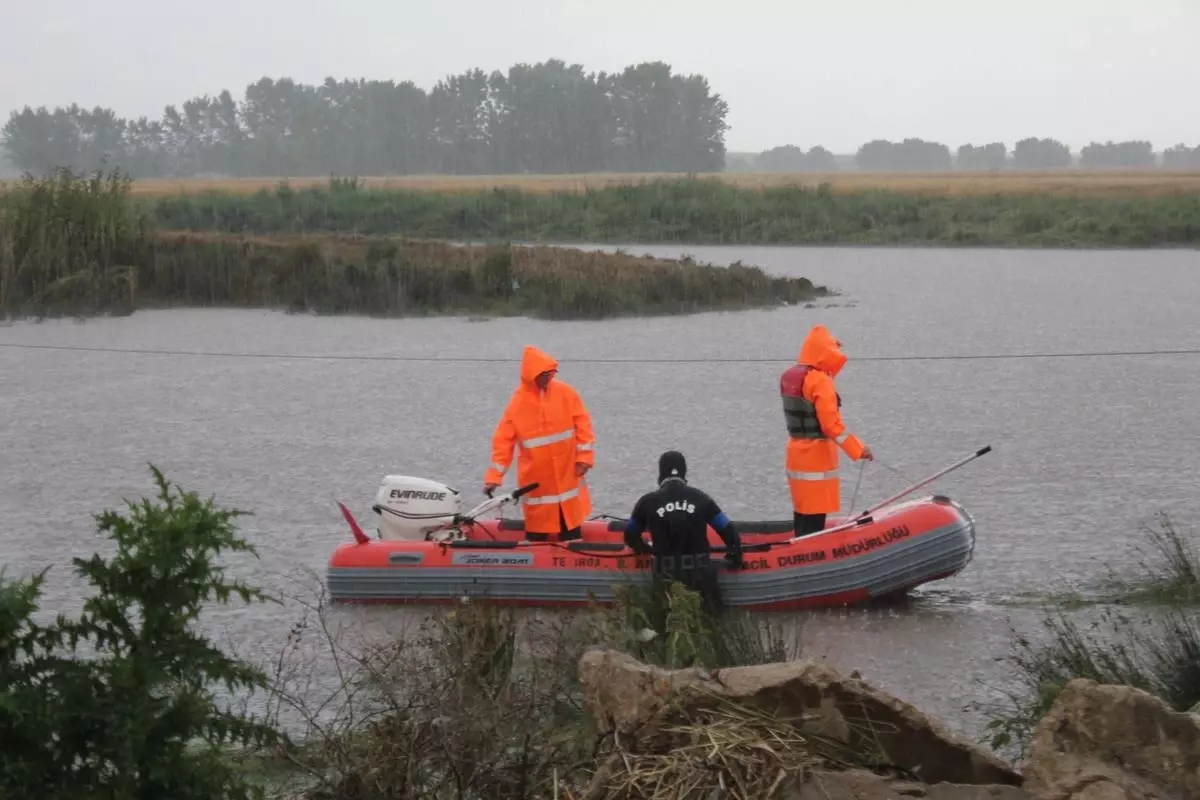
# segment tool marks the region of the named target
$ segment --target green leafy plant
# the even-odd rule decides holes
[[[204,800],[261,796],[259,788],[248,786],[227,757],[229,746],[268,745],[278,739],[273,727],[221,707],[214,692],[265,687],[266,676],[252,666],[225,655],[193,627],[208,602],[226,603],[236,595],[248,603],[271,600],[259,590],[227,577],[217,558],[224,552],[255,552],[237,533],[233,520],[243,512],[226,510],[168,483],[158,469],[152,467],[158,501],[129,502],[127,516],[109,510],[96,517],[98,528],[115,546],[115,555],[73,559],[74,568],[95,590],[75,620],[60,614],[51,625],[34,622],[45,573],[0,586],[0,796],[71,800],[87,798]]]
[[[699,593],[673,581],[653,581],[644,585],[620,585],[613,588],[617,601],[613,609],[598,616],[596,639],[648,663],[670,669],[692,667],[718,668],[785,661],[799,656],[799,648],[786,642],[782,630],[772,626],[768,620],[730,609],[714,615],[705,608]]]

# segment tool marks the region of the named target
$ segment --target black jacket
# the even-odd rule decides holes
[[[733,566],[741,566],[741,547],[740,538],[733,523],[710,496],[679,478],[666,478],[657,489],[642,496],[637,502],[627,524],[624,536],[626,545],[638,553],[651,553],[658,558],[711,553],[706,529],[711,525],[724,541]],[[642,536],[643,532],[650,532],[653,548],[648,547]]]

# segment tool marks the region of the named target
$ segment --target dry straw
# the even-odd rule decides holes
[[[681,800],[685,798],[712,797],[746,800],[777,797],[785,790],[802,784],[817,770],[873,769],[895,774],[899,771],[885,764],[879,750],[850,745],[816,732],[824,720],[819,714],[784,717],[713,695],[705,706],[678,715],[678,721],[663,726],[652,753],[634,753],[620,737],[614,737],[612,751],[587,788],[580,795],[563,794],[575,800],[616,800],[620,798],[641,798],[645,800]],[[880,727],[865,720],[847,720],[859,740],[873,741]]]

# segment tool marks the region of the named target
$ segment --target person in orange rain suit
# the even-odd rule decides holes
[[[841,342],[836,340],[823,325],[816,325],[810,331],[801,349],[797,363],[781,374],[780,388],[789,438],[786,454],[786,468],[794,512],[794,535],[800,537],[824,530],[827,514],[838,511],[840,506],[840,482],[838,477],[839,445],[852,460],[873,460],[873,454],[865,444],[847,431],[840,414],[841,399],[833,380],[848,360],[841,350]]]
[[[546,541],[555,533],[563,540],[581,539],[581,525],[591,511],[590,495],[584,477],[594,464],[594,438],[590,416],[580,396],[571,385],[556,379],[557,361],[536,347],[525,346],[521,363],[520,384],[514,392],[495,430],[492,441],[492,462],[484,477],[484,492],[489,494],[500,485],[512,459],[514,444],[518,453],[518,485],[537,483],[539,487],[522,498],[525,531],[529,540]]]

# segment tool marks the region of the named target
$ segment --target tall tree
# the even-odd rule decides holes
[[[960,170],[967,171],[995,171],[1003,169],[1006,165],[1008,155],[1006,146],[998,141],[990,144],[979,146],[968,144],[958,147],[955,167]]]
[[[1190,148],[1184,144],[1180,143],[1162,152],[1162,166],[1169,168],[1191,168],[1200,167],[1200,146]]]
[[[1040,139],[1031,137],[1017,142],[1013,151],[1013,164],[1015,168],[1024,170],[1059,169],[1070,167],[1072,163],[1071,153],[1067,145],[1050,138]]]
[[[1151,168],[1157,164],[1152,145],[1149,141],[1137,141],[1115,142],[1110,141],[1103,144],[1093,142],[1083,148],[1080,154],[1080,166],[1092,168],[1110,168],[1129,167]]]
[[[755,159],[755,166],[758,171],[778,173],[803,173],[832,172],[838,169],[836,159],[832,152],[821,146],[816,146],[806,153],[800,147],[789,144],[773,148],[762,153]]]
[[[489,161],[491,137],[488,127],[490,99],[488,79],[482,70],[477,69],[439,81],[430,94],[434,139],[437,147],[438,171],[459,174],[474,174],[494,172]]]
[[[805,171],[806,165],[806,154],[801,147],[789,144],[772,148],[761,153],[757,156],[754,163],[758,171],[777,173],[797,173]]]
[[[877,139],[867,142],[860,147],[855,157],[855,163],[861,171],[876,172],[889,170],[893,161],[892,151],[895,145],[890,141]]]
[[[824,147],[819,145],[809,150],[805,157],[806,172],[834,172],[839,169],[837,160],[833,153]]]
[[[949,149],[946,145],[917,138],[909,138],[898,143],[882,140],[874,140],[862,146],[856,156],[856,162],[860,169],[866,171],[939,171],[951,169],[952,160]]]

